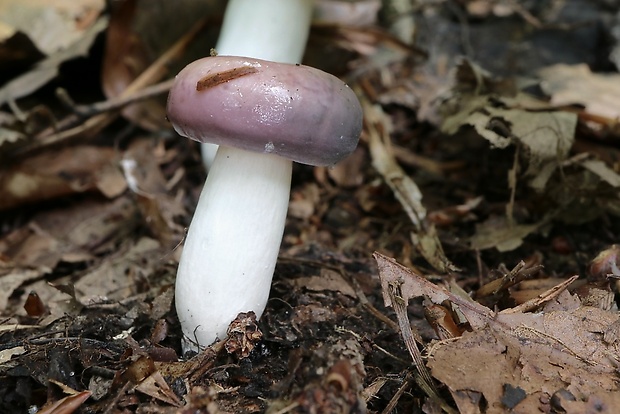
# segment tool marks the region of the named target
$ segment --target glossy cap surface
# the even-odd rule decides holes
[[[252,151],[276,154],[304,164],[319,165],[333,165],[352,152],[357,145],[362,128],[362,111],[359,101],[351,89],[339,79],[327,73],[307,66],[277,63],[242,57],[218,56],[201,59],[190,64],[178,74],[168,98],[168,117],[179,134],[198,141],[230,146]]]

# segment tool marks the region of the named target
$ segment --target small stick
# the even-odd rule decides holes
[[[144,88],[126,96],[121,95],[104,101],[86,105],[76,105],[64,89],[57,90],[57,97],[76,114],[81,117],[86,118],[106,112],[117,110],[129,105],[169,91],[174,82],[174,78],[167,80]]]

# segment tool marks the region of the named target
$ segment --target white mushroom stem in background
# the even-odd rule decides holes
[[[253,310],[259,318],[267,303],[272,278],[283,233],[289,198],[292,162],[276,155],[263,154],[222,146],[218,151],[200,198],[184,246],[176,280],[176,308],[184,333],[183,351],[197,350],[225,337],[228,326],[238,313]]]
[[[244,56],[283,63],[301,63],[307,41],[313,9],[314,0],[230,0],[226,9],[222,26],[216,48],[218,55]],[[217,150],[217,145],[211,144],[201,144],[204,165],[209,171]]]

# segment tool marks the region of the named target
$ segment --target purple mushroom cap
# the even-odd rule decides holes
[[[201,59],[188,65],[177,76],[168,98],[168,117],[179,134],[201,142],[207,142],[257,152],[272,153],[304,164],[317,165],[333,165],[351,153],[357,145],[362,128],[362,109],[354,92],[338,78],[317,69],[306,66],[277,63],[242,57],[218,56]]]

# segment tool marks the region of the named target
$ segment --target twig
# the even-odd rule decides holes
[[[380,414],[388,414],[392,412],[396,407],[396,405],[401,397],[404,393],[411,385],[411,374],[407,374],[401,385],[396,392],[392,397],[384,409]]]
[[[189,361],[190,365],[187,372],[187,376],[192,384],[194,383],[202,377],[213,365],[216,357],[223,350],[226,341],[222,340],[208,347]]]
[[[117,391],[115,396],[114,397],[108,404],[106,408],[103,413],[103,414],[107,414],[112,413],[120,399],[129,389],[132,384],[129,380],[122,386],[122,388]]]
[[[576,275],[546,291],[536,297],[521,304],[515,307],[501,311],[500,314],[513,314],[531,311],[539,307],[543,304],[557,298],[563,291],[567,289],[569,285],[580,277]]]
[[[411,327],[407,314],[407,305],[401,293],[400,285],[394,283],[389,286],[389,293],[398,321],[402,337],[407,349],[411,355],[415,368],[420,374],[420,379],[425,383],[425,386],[420,388],[428,388],[437,393],[433,383],[433,381],[423,360],[414,338],[414,333]]]
[[[441,406],[443,410],[449,413],[456,413],[441,397],[436,388],[429,371],[424,362],[414,339],[414,333],[407,315],[407,304],[405,300],[402,296],[399,284],[394,283],[389,285],[389,293],[393,307],[396,313],[403,340],[412,358],[416,372],[414,375],[414,379],[419,388],[430,398]]]
[[[146,87],[131,94],[126,96],[119,96],[100,102],[84,105],[76,105],[65,90],[60,88],[56,92],[57,96],[69,109],[82,118],[86,118],[106,112],[118,110],[128,105],[168,92],[174,82],[174,78]]]

